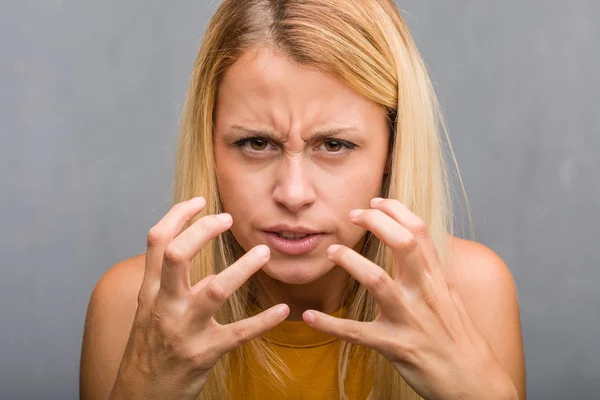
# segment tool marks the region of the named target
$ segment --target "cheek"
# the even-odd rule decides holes
[[[217,144],[215,148],[216,176],[219,193],[224,207],[224,211],[232,214],[235,223],[235,214],[241,205],[244,209],[252,208],[252,203],[256,202],[255,195],[259,193],[261,180],[240,162],[240,160],[234,149],[225,148],[223,144]]]
[[[347,165],[343,170],[339,170],[334,174],[323,174],[319,179],[320,197],[327,199],[328,207],[334,210],[339,210],[334,214],[338,214],[341,211],[349,211],[356,208],[369,208],[370,199],[381,195],[382,182],[383,178],[383,167],[366,159],[362,158],[352,165]],[[344,215],[344,220],[348,220],[347,215]]]
[[[236,162],[235,156],[228,159],[221,158],[217,167],[217,183],[224,212],[231,214],[233,219],[232,232],[246,251],[259,243],[254,243],[252,233],[253,225],[252,221],[262,220],[264,209],[260,205],[268,204],[268,188],[269,176],[267,172],[257,173],[252,171]]]
[[[218,182],[219,192],[223,206],[223,211],[231,214],[235,224],[248,219],[257,209],[257,205],[261,203],[261,194],[263,190],[257,183],[252,181],[248,175],[243,172],[243,169],[232,167],[227,167],[219,171],[217,179]]]
[[[217,182],[219,194],[223,207],[223,211],[231,214],[235,224],[240,213],[240,206],[245,203],[244,182],[245,177],[242,170],[236,166],[234,157],[228,151],[217,146],[215,149],[216,173]]]
[[[334,241],[352,248],[358,244],[367,232],[364,228],[353,223],[348,216],[349,212],[354,209],[363,209],[370,208],[370,199],[381,195],[382,172],[373,168],[365,168],[364,166],[360,168],[350,167],[334,176],[328,176],[320,181],[320,198],[325,208],[324,215],[335,219],[336,233]]]
[[[219,193],[223,207],[223,211],[228,213],[232,216],[233,220],[231,231],[241,244],[247,250],[252,246],[246,241],[250,231],[250,226],[249,221],[251,221],[257,208],[253,206],[257,201],[256,196],[252,196],[252,193],[256,194],[244,180],[244,176],[238,172],[233,168],[225,168],[218,173]]]

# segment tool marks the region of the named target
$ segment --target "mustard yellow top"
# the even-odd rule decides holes
[[[285,374],[281,374],[285,384],[273,384],[273,377],[270,384],[267,380],[271,377],[252,353],[248,355],[247,365],[242,374],[243,379],[237,379],[229,384],[231,399],[236,400],[240,399],[247,400],[264,399],[315,400],[323,399],[334,400],[338,398],[338,373],[337,368],[340,340],[312,328],[303,321],[290,321],[286,320],[262,336],[268,345],[282,360],[290,370],[292,378],[288,378]],[[356,362],[350,363],[348,378],[346,382],[346,390],[349,400],[363,400],[367,398],[370,384],[366,381],[365,366]],[[341,309],[329,315],[340,317],[342,313]]]

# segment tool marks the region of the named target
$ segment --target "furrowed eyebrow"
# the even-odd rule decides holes
[[[356,132],[359,130],[354,127],[342,127],[344,128],[339,128],[318,132],[311,136],[309,140],[321,139],[324,138],[333,137],[349,132]],[[281,138],[271,132],[259,131],[246,128],[239,125],[231,125],[231,128],[243,131],[250,134],[258,136],[263,137],[272,141],[277,142],[281,141]]]

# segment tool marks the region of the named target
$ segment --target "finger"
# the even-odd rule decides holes
[[[392,248],[395,260],[398,265],[395,272],[395,278],[401,281],[405,289],[403,293],[406,305],[415,312],[421,313],[430,310],[442,318],[442,314],[448,304],[448,298],[445,291],[439,291],[443,277],[440,273],[439,268],[433,268],[429,266],[430,262],[425,255],[423,249],[423,243],[431,240],[427,237],[425,225],[418,222],[419,218],[413,214],[408,226],[420,233],[414,233],[399,223],[389,215],[378,209],[369,209],[356,216],[353,222],[364,227],[369,230]],[[395,205],[405,207],[395,200],[389,200],[388,209]],[[433,252],[437,257],[437,252]]]
[[[149,230],[147,240],[147,245],[144,276],[140,292],[144,292],[144,296],[153,296],[157,292],[160,285],[160,280],[164,249],[172,240],[176,236],[180,233],[186,223],[203,209],[206,203],[204,197],[197,197],[186,201],[180,202],[173,206],[161,220]]]
[[[414,234],[417,241],[423,250],[423,254],[427,261],[427,265],[434,273],[435,267],[441,265],[436,248],[430,237],[428,229],[424,221],[401,202],[395,199],[389,199],[373,198],[370,203],[371,207],[382,211]],[[450,275],[446,275],[446,278],[451,279]]]
[[[402,268],[396,269],[394,278],[402,280],[404,284],[413,287],[422,287],[425,279],[424,265],[421,250],[414,234],[389,216],[380,210],[374,209],[367,209],[365,210],[354,210],[349,214],[352,222],[370,231],[391,248],[396,261]]]
[[[198,323],[203,323],[208,319],[212,317],[215,313],[235,291],[236,291],[256,272],[266,263],[269,258],[270,254],[269,248],[265,245],[260,245],[255,247],[241,257],[234,263],[218,274],[201,290],[194,297],[193,303],[188,314],[192,321],[198,321]]]
[[[351,343],[361,345],[375,349],[379,349],[381,344],[378,337],[382,334],[377,335],[374,331],[372,322],[366,322],[334,317],[324,313],[314,310],[308,310],[303,313],[303,318],[306,323],[313,328]]]
[[[260,335],[268,331],[283,321],[289,315],[289,307],[284,304],[279,304],[268,309],[256,315],[249,318],[231,323],[223,326],[225,332],[223,345],[222,349],[223,353],[229,352],[237,347],[250,341]]]
[[[178,298],[190,292],[191,288],[189,272],[191,261],[194,256],[215,237],[229,229],[232,223],[232,219],[229,214],[225,213],[217,215],[209,215],[201,218],[185,230],[169,243],[165,249],[163,259],[163,265],[161,273],[160,291],[169,297]]]
[[[400,311],[400,307],[402,294],[399,287],[395,283],[386,271],[376,264],[367,259],[352,249],[342,245],[331,245],[328,250],[329,258],[339,266],[343,268],[366,288],[372,294],[379,306],[381,311],[391,319],[398,320],[399,316],[395,315]]]
[[[199,281],[195,284],[194,285],[191,290],[192,291],[192,295],[195,295],[201,291],[216,275],[214,274],[210,274]]]
[[[416,235],[422,232],[425,225],[422,219],[416,215],[407,207],[402,203],[395,199],[387,199],[375,198],[370,201],[370,206],[384,212]]]

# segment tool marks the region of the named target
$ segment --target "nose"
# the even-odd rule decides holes
[[[315,195],[309,163],[300,156],[287,156],[283,160],[277,173],[277,177],[273,195],[275,202],[293,212],[297,212],[303,208],[308,206],[315,201]]]

